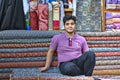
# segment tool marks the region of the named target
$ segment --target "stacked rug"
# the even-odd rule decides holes
[[[104,78],[114,79],[118,79],[120,78],[119,74],[120,76],[120,32],[79,32],[77,33],[85,37],[87,41],[90,48],[90,51],[94,51],[96,55],[96,65],[94,69],[93,76],[91,77],[87,77],[83,75],[74,77],[62,75],[57,67],[57,56],[56,54],[54,55],[52,64],[50,69],[44,72],[40,72],[40,70],[39,68],[44,66],[45,65],[46,55],[49,48],[50,43],[51,39],[54,35],[61,33],[57,31],[35,31],[17,30],[6,30],[0,32],[0,79],[5,80],[3,79],[22,80],[66,80],[93,80],[93,77]]]

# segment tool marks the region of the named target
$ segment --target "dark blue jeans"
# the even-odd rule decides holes
[[[76,59],[66,62],[61,62],[59,66],[60,72],[65,75],[74,76],[80,75],[91,76],[95,65],[95,56],[94,52],[89,51],[89,52],[84,53],[83,55]]]

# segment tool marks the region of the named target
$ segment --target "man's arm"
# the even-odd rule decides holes
[[[49,68],[51,64],[53,55],[55,52],[53,49],[49,49],[47,54],[46,59],[45,67],[40,68],[40,71],[44,71],[48,69],[49,69]]]

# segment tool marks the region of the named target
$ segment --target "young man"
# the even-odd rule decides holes
[[[50,46],[50,49],[48,50],[46,62],[45,67],[43,67],[39,70],[43,71],[47,70],[49,68],[52,61],[52,57],[55,51],[57,51],[58,57],[59,68],[61,73],[65,75],[74,76],[80,75],[91,76],[95,65],[95,54],[92,52],[90,52],[86,41],[85,38],[79,35],[75,32],[76,24],[76,17],[71,15],[68,15],[63,18],[63,19],[65,30],[65,32],[59,34],[54,36],[52,39]]]

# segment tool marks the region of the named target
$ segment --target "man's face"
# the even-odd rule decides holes
[[[68,33],[71,33],[75,31],[75,24],[74,20],[70,19],[71,20],[66,21],[64,25],[65,29]]]

